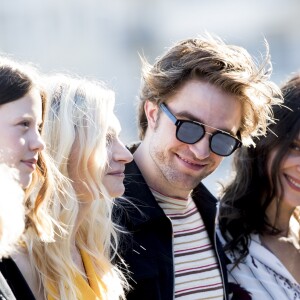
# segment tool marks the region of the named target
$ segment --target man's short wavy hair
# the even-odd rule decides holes
[[[141,58],[143,66],[142,69],[142,81],[140,95],[138,123],[139,127],[139,135],[140,139],[144,138],[148,125],[147,119],[144,110],[144,105],[147,100],[155,103],[158,105],[166,100],[173,95],[189,80],[198,80],[208,82],[225,92],[233,95],[241,101],[242,105],[242,113],[241,124],[239,130],[244,145],[248,145],[253,144],[252,137],[266,134],[266,129],[269,123],[273,123],[272,105],[281,103],[282,99],[280,90],[274,83],[269,80],[272,69],[267,41],[266,43],[266,54],[261,63],[257,63],[244,48],[238,46],[225,44],[221,39],[207,34],[206,36],[190,39],[183,40],[177,43],[166,51],[163,55],[157,58],[153,66],[148,63],[145,58]]]

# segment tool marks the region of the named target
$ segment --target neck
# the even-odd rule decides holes
[[[157,166],[153,160],[149,152],[149,145],[144,140],[133,154],[134,160],[141,172],[148,186],[152,189],[162,194],[170,197],[177,198],[187,199],[189,195],[193,191],[177,188],[169,183],[163,175],[161,171]]]
[[[295,208],[296,207],[287,207],[287,208],[282,205],[280,205],[282,202],[276,199],[273,199],[273,200],[269,206],[266,211],[266,214],[271,225],[272,225],[280,231],[280,236],[286,236],[288,235],[290,226],[289,225],[291,217]]]

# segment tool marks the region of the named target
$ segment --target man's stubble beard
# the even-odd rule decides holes
[[[211,173],[213,172],[213,170],[206,173],[202,173],[197,177],[177,171],[176,165],[171,162],[162,150],[157,149],[153,144],[149,151],[150,156],[154,163],[157,170],[157,176],[156,180],[167,183],[175,188],[180,188],[186,190],[192,190],[205,178]]]

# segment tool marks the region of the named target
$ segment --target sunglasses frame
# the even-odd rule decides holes
[[[210,136],[210,141],[209,146],[211,151],[216,154],[220,156],[226,157],[229,156],[236,150],[242,146],[242,142],[241,142],[240,138],[235,137],[229,133],[220,129],[213,127],[197,121],[189,120],[185,120],[177,119],[172,113],[166,105],[166,104],[162,103],[158,105],[161,109],[169,118],[174,124],[176,127],[176,138],[180,141],[187,144],[194,144],[200,141],[205,135],[205,134],[209,134]],[[217,153],[212,149],[211,144],[212,138],[218,134],[223,134],[232,137],[236,142],[236,144],[231,153],[224,155]],[[182,140],[178,138],[178,131],[182,123],[191,123],[196,124],[202,128],[203,128],[203,135],[199,139],[194,142],[190,143],[183,141]],[[206,127],[211,128],[216,130],[216,132],[212,133],[207,132],[205,128]],[[237,134],[239,135],[239,131]]]

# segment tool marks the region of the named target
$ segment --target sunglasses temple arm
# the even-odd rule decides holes
[[[160,105],[160,107],[163,111],[170,119],[175,125],[177,123],[177,119],[168,109],[162,102]]]

